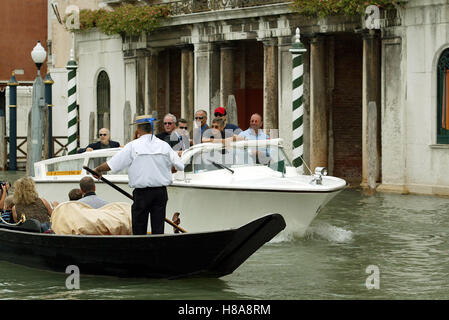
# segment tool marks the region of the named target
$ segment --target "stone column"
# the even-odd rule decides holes
[[[222,107],[226,107],[228,103],[228,95],[234,95],[234,54],[235,48],[230,44],[223,44],[220,48],[220,104]]]
[[[216,47],[213,43],[194,43],[194,92],[195,110],[202,109],[208,111],[208,118],[209,124],[214,115],[211,115],[216,107],[219,106],[220,100],[220,54]]]
[[[363,96],[362,103],[362,181],[361,185],[367,187],[368,170],[369,170],[370,157],[375,157],[377,164],[376,181],[380,181],[380,171],[381,151],[381,127],[380,129],[381,117],[380,111],[381,103],[380,99],[381,97],[381,55],[380,46],[381,44],[379,34],[376,30],[370,30],[363,38],[363,85],[362,94]],[[369,152],[368,147],[368,105],[372,102],[376,103],[377,117],[373,117],[377,123],[375,124],[371,124],[370,127],[375,127],[377,132],[375,141],[377,154],[373,154]]]
[[[145,109],[146,77],[146,54],[147,54],[146,50],[138,49],[140,50],[136,50],[136,111],[139,116],[145,114]]]
[[[277,39],[271,39],[263,41],[264,47],[264,101],[263,112],[264,130],[269,134],[271,129],[279,129],[278,114],[278,54]]]
[[[194,74],[193,51],[189,48],[183,48],[181,51],[181,117],[188,121],[188,125],[190,130],[193,128],[194,106]]]
[[[148,110],[144,113],[149,114],[153,113],[152,112],[157,110],[157,105],[158,99],[157,100],[158,91],[157,93],[158,80],[157,82],[158,76],[158,50],[150,50],[149,55],[147,60],[148,62],[148,69],[147,67],[148,73],[147,79],[148,87]],[[136,105],[136,111],[137,115],[142,115],[143,113],[139,113],[138,105]]]
[[[326,62],[325,37],[318,36],[311,39],[310,46],[310,168],[313,172],[316,167],[321,166],[328,167],[328,115],[326,102],[327,102]]]

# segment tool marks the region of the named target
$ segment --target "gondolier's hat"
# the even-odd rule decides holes
[[[129,125],[135,125],[148,123],[153,124],[153,122],[158,121],[157,119],[152,117],[152,115],[143,115],[139,116],[136,116],[136,118],[134,122]]]

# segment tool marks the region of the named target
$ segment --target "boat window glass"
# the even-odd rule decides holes
[[[185,173],[189,173],[193,171],[193,157],[190,157],[186,163],[184,165],[184,171]]]
[[[108,156],[106,157],[94,157],[89,159],[88,166],[90,168],[95,168],[105,162],[112,158],[112,156]],[[120,174],[127,175],[128,173],[128,169],[126,168],[118,172],[113,172],[109,171],[102,174],[113,175],[122,175]]]
[[[208,150],[204,150],[200,153],[195,154],[193,158],[194,170],[195,173],[217,170],[223,169],[224,168],[218,165],[223,165],[228,167],[257,166],[267,166],[276,171],[285,172],[285,166],[291,166],[291,164],[283,149],[277,145],[269,146],[254,146],[248,147],[248,146],[236,148],[235,146],[225,147],[221,149]]]
[[[285,172],[285,167],[287,166],[291,166],[291,164],[283,149],[276,146],[270,146],[269,151],[268,149],[269,156],[269,160],[267,164],[270,168],[276,171],[283,172]]]
[[[83,165],[84,160],[85,159],[81,158],[79,159],[75,159],[57,162],[48,164],[46,169],[47,175],[47,176],[58,175],[80,175]]]

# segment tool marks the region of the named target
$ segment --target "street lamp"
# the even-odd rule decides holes
[[[31,143],[30,154],[28,155],[29,171],[29,175],[34,176],[34,163],[38,161],[42,160],[42,150],[43,120],[45,112],[45,104],[44,97],[45,93],[44,88],[44,84],[40,74],[40,69],[45,60],[47,55],[39,40],[31,52],[31,56],[37,68],[37,75],[33,85],[33,93],[31,115],[31,141],[28,142]]]

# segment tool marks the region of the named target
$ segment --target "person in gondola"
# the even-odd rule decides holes
[[[96,192],[95,181],[89,176],[85,176],[87,177],[83,177],[80,181],[80,189],[82,193],[82,198],[77,201],[79,201],[87,204],[92,207],[92,208],[97,209],[109,203],[96,195],[95,190]]]
[[[137,125],[137,129],[139,138],[130,142],[120,151],[109,160],[98,166],[94,170],[100,180],[102,172],[109,171],[118,171],[128,168],[129,187],[134,188],[133,195],[134,202],[131,209],[132,213],[132,227],[134,235],[142,235],[147,234],[147,228],[149,216],[150,216],[151,234],[164,234],[164,223],[166,216],[166,205],[168,200],[168,196],[166,186],[172,184],[173,180],[172,173],[177,170],[184,171],[184,166],[179,157],[176,151],[171,148],[169,144],[153,135],[153,123],[156,119],[148,115],[136,116],[136,120],[133,124]]]
[[[68,194],[69,200],[71,201],[75,201],[81,199],[83,197],[83,193],[82,193],[81,189],[77,188],[73,188]]]
[[[5,199],[3,208],[1,211],[1,216],[3,220],[2,222],[13,223],[12,210],[12,209],[14,206],[14,202],[13,195],[8,195]]]
[[[42,231],[49,229],[50,225],[50,217],[53,210],[53,205],[45,199],[39,197],[35,187],[34,180],[30,177],[24,177],[14,182],[14,202],[15,204],[12,210],[13,219],[16,223],[20,221],[24,213],[26,219],[37,219],[41,224]]]

